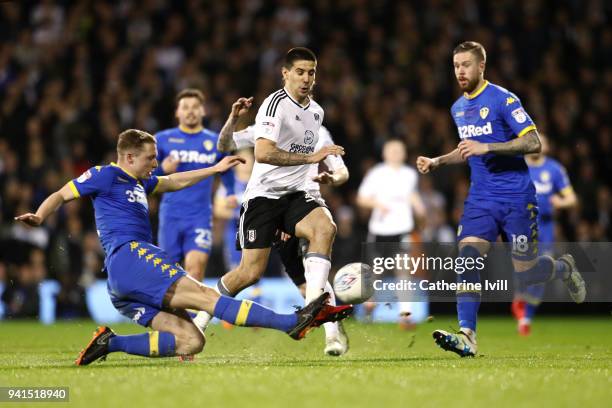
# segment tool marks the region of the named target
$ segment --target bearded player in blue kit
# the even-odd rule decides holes
[[[181,262],[189,275],[199,281],[203,280],[212,244],[212,178],[206,178],[200,182],[181,191],[164,194],[161,201],[159,215],[160,221],[158,235],[159,246],[167,252],[171,262]],[[157,161],[161,164],[156,171],[156,175],[170,174],[179,171],[193,170],[212,166],[226,155],[217,150],[218,134],[203,127],[202,122],[205,115],[204,96],[202,92],[196,89],[184,89],[176,97],[176,110],[175,115],[179,123],[178,127],[165,130],[156,134],[158,153]],[[228,171],[220,177],[226,191],[227,202],[235,207],[238,205],[234,192],[235,179],[233,171]]]
[[[517,96],[502,87],[490,83],[484,79],[486,56],[485,48],[480,43],[470,41],[459,44],[453,51],[454,72],[459,85],[464,94],[452,106],[451,113],[457,127],[461,141],[456,149],[445,155],[434,158],[417,157],[417,169],[424,174],[444,165],[468,161],[471,171],[471,185],[458,229],[459,257],[475,259],[486,254],[499,235],[506,241],[512,241],[512,260],[516,278],[521,288],[555,279],[562,279],[574,301],[579,304],[584,301],[586,294],[585,283],[577,269],[573,257],[567,253],[556,260],[549,256],[538,256],[537,245],[537,215],[538,211],[534,187],[523,155],[541,151],[541,145],[535,125],[522,106]],[[462,357],[477,355],[476,328],[477,314],[480,303],[481,291],[457,290],[457,310],[460,330],[456,333],[439,330],[432,332],[437,345],[447,351],[451,351]],[[463,274],[457,274],[457,282],[473,283],[480,282],[479,270],[468,267]]]
[[[248,300],[241,301],[221,295],[192,278],[177,264],[173,264],[165,251],[153,245],[147,198],[147,194],[175,191],[187,188],[206,178],[226,171],[245,160],[237,156],[228,156],[212,167],[158,177],[152,174],[157,166],[157,150],[155,138],[146,132],[130,129],[119,134],[117,146],[118,159],[116,164],[93,167],[52,194],[41,204],[36,213],[23,214],[14,219],[31,226],[40,226],[47,217],[66,202],[80,197],[89,196],[93,203],[98,234],[106,255],[105,268],[108,273],[108,291],[115,308],[138,324],[153,329],[150,333],[122,336],[116,335],[109,327],[99,327],[90,342],[74,362],[78,365],[86,365],[113,352],[120,352],[150,357],[193,355],[203,350],[205,337],[189,316],[186,309],[203,310],[222,320],[241,326],[255,326],[278,329],[285,332],[295,339],[301,339],[307,331],[324,323],[346,317],[351,311],[352,307],[332,307],[327,305],[328,293],[323,294],[310,304],[292,314],[280,314]]]

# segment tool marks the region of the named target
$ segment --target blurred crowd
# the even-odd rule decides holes
[[[59,316],[79,316],[85,313],[82,292],[89,283],[101,276],[103,257],[96,235],[91,206],[86,199],[70,202],[41,228],[27,229],[13,222],[14,215],[34,210],[46,196],[93,165],[114,161],[116,137],[122,129],[137,128],[152,132],[174,126],[174,94],[186,87],[199,87],[207,95],[207,127],[219,131],[233,102],[240,96],[254,96],[256,105],[281,86],[279,61],[290,47],[301,45],[314,49],[319,59],[315,97],[325,110],[324,124],[347,153],[345,160],[352,176],[346,186],[324,192],[339,227],[334,260],[337,266],[359,258],[359,243],[364,240],[368,215],[355,206],[355,194],[365,172],[380,159],[381,146],[388,137],[405,140],[411,166],[418,155],[438,155],[452,150],[459,141],[448,109],[458,95],[451,64],[453,46],[466,39],[482,42],[488,53],[486,78],[517,93],[541,132],[548,134],[554,156],[567,168],[579,199],[579,208],[560,215],[559,241],[607,241],[611,238],[612,110],[612,6],[604,0],[456,1],[278,0],[207,1],[203,0],[43,0],[0,2],[0,280],[7,288],[3,295],[8,315],[31,315],[35,306],[26,300],[41,279],[50,278],[60,281]],[[468,166],[454,166],[420,179],[420,190],[429,213],[420,230],[422,239],[447,241],[456,227],[469,184]],[[207,276],[223,274],[223,264],[211,262]],[[255,108],[240,126],[245,126],[254,120]],[[155,220],[157,207],[154,199],[150,208]]]

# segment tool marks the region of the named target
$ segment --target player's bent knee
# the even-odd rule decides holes
[[[180,331],[176,336],[176,353],[180,355],[191,355],[200,353],[204,349],[205,343],[205,337],[194,325],[193,328],[185,329]]]

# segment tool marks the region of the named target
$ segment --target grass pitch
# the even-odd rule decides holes
[[[351,322],[346,325],[352,347],[346,356],[335,358],[323,356],[323,329],[316,330],[300,343],[274,331],[237,328],[226,330],[217,325],[208,328],[206,349],[193,362],[181,363],[176,358],[150,359],[113,353],[107,361],[80,368],[72,364],[78,352],[89,340],[96,324],[90,322],[61,323],[49,326],[28,322],[0,322],[0,386],[69,386],[70,403],[36,403],[35,406],[77,406],[138,407],[142,406],[267,407],[409,407],[454,405],[496,408],[508,406],[581,406],[608,406],[612,400],[612,318],[538,318],[531,338],[519,338],[512,318],[482,318],[479,323],[479,357],[463,359],[435,347],[430,333],[437,328],[447,329],[456,322],[449,317],[421,325],[415,332],[405,332],[390,324],[367,325]],[[141,333],[141,327],[127,324],[112,327],[119,334]]]

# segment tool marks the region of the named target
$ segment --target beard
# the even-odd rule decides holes
[[[459,85],[461,89],[461,90],[469,94],[476,90],[477,84],[478,86],[479,78],[477,77],[469,81],[466,84],[462,86],[460,82]]]

